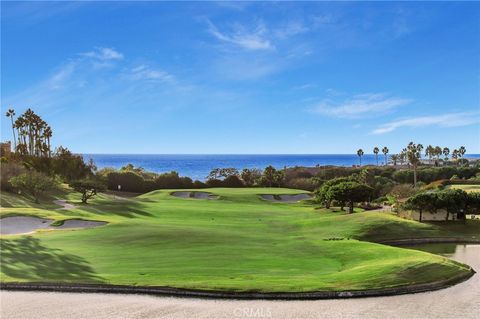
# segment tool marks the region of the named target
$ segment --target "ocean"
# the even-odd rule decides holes
[[[302,155],[298,154],[282,155],[216,155],[212,154],[206,155],[143,154],[82,154],[86,160],[92,158],[96,164],[98,168],[112,167],[117,169],[130,163],[137,167],[143,167],[145,170],[158,173],[176,171],[182,176],[187,176],[193,179],[204,180],[211,170],[215,168],[220,168],[233,167],[240,170],[244,168],[258,168],[262,169],[269,165],[279,169],[284,167],[326,165],[346,166],[359,165],[359,157],[355,154],[316,154]],[[365,154],[362,158],[362,165],[367,164],[376,164],[375,155],[371,154]],[[384,164],[384,155],[379,153],[378,158],[379,165]],[[464,157],[476,158],[480,158],[480,154],[471,154]]]

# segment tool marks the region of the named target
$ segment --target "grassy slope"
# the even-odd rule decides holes
[[[480,185],[449,185],[446,187],[456,189],[461,189],[467,192],[480,192]]]
[[[43,231],[31,236],[4,236],[2,240],[2,281],[99,282],[114,284],[157,285],[200,289],[278,291],[345,290],[387,287],[438,280],[465,271],[464,267],[445,258],[418,251],[396,248],[368,242],[358,241],[363,239],[376,240],[392,237],[396,238],[434,236],[448,231],[437,226],[404,220],[382,213],[359,212],[353,215],[321,209],[316,210],[309,204],[295,204],[273,203],[259,199],[258,194],[300,193],[293,189],[213,189],[208,190],[221,196],[221,200],[180,199],[169,195],[170,191],[157,191],[129,200],[112,200],[112,196],[102,195],[90,204],[70,211],[52,209],[50,204],[32,205],[20,201],[17,195],[2,194],[2,205],[11,206],[0,209],[1,216],[13,214],[30,214],[58,220],[77,217],[109,221],[109,225],[93,229],[69,231]],[[65,194],[72,201],[78,201],[76,194]],[[331,238],[345,238],[342,240],[325,240]]]

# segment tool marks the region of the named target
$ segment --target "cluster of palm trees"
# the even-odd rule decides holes
[[[425,156],[429,158],[430,163],[432,163],[432,159],[440,160],[440,156],[444,155],[444,160],[447,161],[449,160],[450,150],[448,147],[444,147],[443,149],[439,146],[434,146],[430,145],[426,147],[425,152]],[[466,148],[464,146],[460,146],[459,149],[454,149],[451,154],[451,159],[456,160],[462,158],[466,152]]]
[[[388,162],[388,158],[387,155],[389,152],[389,151],[388,147],[383,147],[382,150],[383,155],[384,153],[385,159],[385,166]],[[364,151],[362,149],[358,149],[357,151],[357,155],[359,156],[360,167],[362,164],[362,156],[364,155]],[[376,163],[378,167],[378,155],[380,151],[381,150],[377,147],[374,147],[373,152],[375,155]]]
[[[18,118],[14,119],[15,113],[14,109],[10,109],[6,112],[6,116],[11,118],[14,147],[15,152],[21,155],[25,155],[41,157],[51,157],[51,149],[50,142],[52,135],[52,128],[39,116],[35,112],[29,108],[21,115]]]

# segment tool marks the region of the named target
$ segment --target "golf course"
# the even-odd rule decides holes
[[[52,221],[51,227],[26,234],[1,235],[2,264],[1,271],[1,284],[21,283],[121,285],[139,287],[167,287],[198,291],[278,293],[345,292],[390,289],[443,282],[453,283],[468,278],[473,272],[469,266],[431,253],[379,244],[384,241],[414,238],[460,237],[468,239],[477,234],[480,227],[478,221],[469,221],[461,227],[454,225],[445,226],[402,219],[390,213],[376,211],[368,212],[355,208],[353,215],[336,208],[326,209],[308,199],[296,202],[271,201],[265,198],[279,198],[283,195],[305,194],[305,191],[282,188],[221,188],[203,189],[204,195],[198,195],[174,196],[178,190],[158,190],[135,197],[123,197],[101,193],[86,204],[81,203],[79,194],[65,187],[62,191],[51,195],[37,204],[20,195],[2,192],[0,216],[4,219],[14,216],[26,216],[42,218]],[[63,225],[67,220],[105,221],[96,228],[55,229],[55,225]]]

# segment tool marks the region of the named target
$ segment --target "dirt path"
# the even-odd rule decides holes
[[[59,209],[63,209],[70,210],[76,208],[76,206],[72,204],[67,203],[67,201],[65,200],[54,200],[53,203],[57,205],[62,206],[61,208],[57,208]]]

